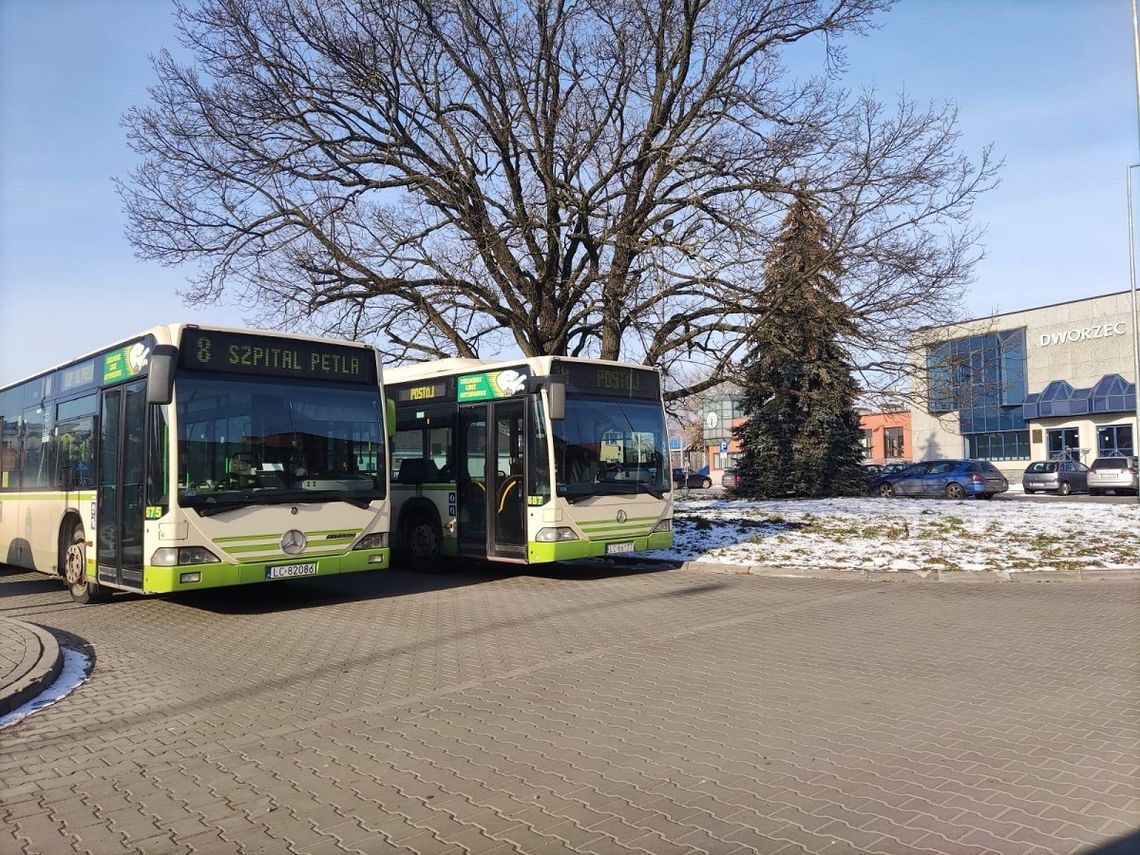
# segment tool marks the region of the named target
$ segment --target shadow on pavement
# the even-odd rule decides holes
[[[1140,851],[1140,829],[1134,832],[1093,849],[1087,851],[1084,855],[1137,855]]]
[[[205,590],[200,592],[172,594],[162,597],[168,602],[221,614],[258,614],[417,594],[463,587],[503,579],[526,576],[554,580],[593,580],[661,572],[674,569],[675,564],[664,562],[622,564],[618,563],[570,562],[548,565],[517,565],[452,559],[443,561],[439,572],[423,572],[399,567],[311,579],[302,579]],[[117,595],[112,601],[138,600],[140,595]]]
[[[42,573],[37,571],[5,564],[0,564],[0,582],[3,586],[0,590],[5,598],[10,597],[48,593],[66,589],[59,577]],[[15,606],[12,608],[22,608],[27,606]]]

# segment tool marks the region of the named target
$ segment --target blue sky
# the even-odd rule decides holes
[[[973,317],[1122,290],[1128,287],[1125,167],[1140,160],[1129,0],[903,0],[870,36],[850,45],[850,83],[874,82],[885,97],[904,87],[916,100],[954,100],[959,106],[964,151],[976,152],[989,141],[1006,161],[1001,186],[982,199],[975,215],[987,228],[986,257],[962,312]],[[0,385],[160,323],[185,319],[241,325],[242,313],[235,307],[189,310],[175,294],[190,272],[137,261],[123,235],[124,217],[110,178],[127,174],[134,161],[118,121],[130,106],[144,101],[152,77],[148,55],[175,43],[170,5],[162,0],[0,0]]]

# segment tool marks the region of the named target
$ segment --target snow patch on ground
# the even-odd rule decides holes
[[[1007,571],[1140,568],[1140,509],[1135,505],[1085,503],[916,499],[865,498],[765,501],[683,499],[676,501],[674,519],[675,548],[645,553],[650,558],[771,567],[901,571],[916,570]]]
[[[90,673],[92,665],[91,659],[81,652],[64,647],[62,651],[64,660],[62,669],[56,680],[43,693],[0,718],[0,729],[13,725],[34,713],[63,699],[86,680]]]

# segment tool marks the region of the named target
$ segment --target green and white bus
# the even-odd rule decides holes
[[[608,361],[554,357],[541,357],[497,362],[454,358],[387,370],[387,393],[396,410],[392,483],[395,548],[422,567],[445,555],[521,563],[539,563],[667,548],[673,546],[671,476],[660,376],[655,369]]]
[[[357,343],[258,331],[173,324],[153,328],[137,336],[0,389],[0,562],[61,576],[78,602],[104,601],[115,589],[156,594],[388,567],[390,505],[383,389],[376,351]]]

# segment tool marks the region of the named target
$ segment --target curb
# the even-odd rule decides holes
[[[1140,568],[1114,570],[1092,569],[1081,570],[987,571],[944,571],[940,569],[891,571],[879,570],[841,570],[822,568],[783,568],[766,565],[735,565],[693,561],[677,563],[677,569],[783,578],[798,578],[856,580],[883,582],[940,583],[962,583],[989,584],[1005,582],[1076,582],[1140,580]]]
[[[767,565],[738,565],[714,562],[665,560],[632,556],[627,558],[609,558],[605,561],[631,566],[654,567],[735,575],[750,575],[778,578],[826,579],[830,580],[917,583],[960,583],[991,584],[1006,582],[1079,582],[1140,580],[1140,567],[1111,570],[1100,569],[1011,571],[944,571],[939,569],[890,571],[882,570],[842,570],[826,568],[790,568]]]
[[[6,674],[0,675],[0,715],[6,715],[41,694],[58,678],[63,666],[63,656],[57,640],[50,632],[38,626],[7,618],[0,618],[0,642],[4,656],[11,664]]]

